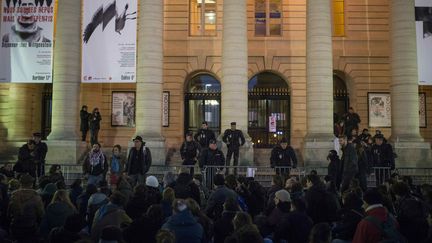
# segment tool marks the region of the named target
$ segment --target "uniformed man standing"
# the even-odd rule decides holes
[[[245,144],[245,139],[241,130],[236,129],[236,122],[231,122],[231,129],[229,129],[225,130],[222,140],[226,144],[228,148],[226,160],[226,165],[230,167],[230,163],[232,155],[234,154],[234,160],[233,164],[234,166],[238,166],[239,153],[239,148]],[[236,174],[236,168],[233,173]]]
[[[199,146],[198,142],[194,141],[192,136],[192,132],[188,132],[186,135],[186,139],[183,143],[180,149],[181,157],[183,161],[183,165],[188,166],[190,166],[190,173],[193,177],[194,171],[194,166],[196,163],[197,156],[201,149],[200,144]]]
[[[276,174],[281,175],[289,175],[290,169],[289,167],[296,168],[297,166],[297,159],[294,150],[291,146],[288,145],[288,141],[286,138],[282,138],[280,142],[277,146],[272,149],[270,161],[272,169],[273,168],[277,167],[276,168]],[[283,167],[281,168],[277,168],[278,167]]]
[[[215,133],[211,130],[208,128],[208,124],[206,121],[202,121],[202,126],[195,135],[194,137],[195,141],[196,141],[200,144],[201,148],[208,148],[210,139],[211,140],[216,140]]]
[[[35,147],[34,152],[35,153],[34,160],[37,166],[37,176],[40,177],[44,175],[45,175],[45,164],[46,156],[48,151],[48,147],[46,143],[42,142],[42,136],[40,132],[35,132],[37,133],[33,133],[33,139],[35,143]]]
[[[209,141],[209,146],[201,151],[199,162],[199,167],[200,167],[202,171],[204,168],[205,179],[205,183],[208,188],[211,189],[213,185],[213,178],[217,171],[219,170],[217,166],[224,166],[225,164],[225,159],[224,155],[222,151],[218,149],[217,145],[216,140],[213,139]]]
[[[372,147],[372,153],[373,167],[379,167],[375,172],[377,186],[382,185],[390,176],[390,170],[395,170],[395,160],[392,146],[384,141],[385,139],[382,134],[378,134],[374,136],[375,143]]]

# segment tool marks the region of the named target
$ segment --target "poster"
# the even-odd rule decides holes
[[[135,127],[135,92],[112,92],[112,104],[111,125],[116,126]]]
[[[82,82],[87,83],[132,83],[136,81],[136,53],[137,31],[137,0],[83,0],[82,27]]]
[[[431,66],[432,60],[432,0],[415,0],[415,12],[416,26],[417,48],[418,69],[419,85],[432,85],[432,70]]]
[[[426,93],[422,92],[423,93],[419,93],[419,126],[422,128],[426,128],[427,126],[427,121],[426,104]]]
[[[391,100],[390,93],[368,93],[368,111],[369,123],[369,127],[391,127]]]
[[[277,123],[276,116],[269,116],[269,132],[277,132]]]
[[[54,27],[54,11],[55,0],[3,0],[1,3],[1,27],[0,36],[2,40],[2,44],[0,50],[0,82],[31,83],[52,83],[52,67]]]

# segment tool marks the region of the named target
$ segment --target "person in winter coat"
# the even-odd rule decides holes
[[[220,217],[220,213],[222,213],[223,205],[228,198],[233,198],[231,199],[237,200],[237,194],[234,190],[228,189],[225,185],[224,176],[220,174],[216,174],[214,177],[214,183],[216,187],[214,191],[211,194],[208,200],[207,206],[205,210],[205,211],[207,215],[208,216],[213,219],[218,218]]]
[[[197,157],[201,149],[199,143],[193,140],[193,133],[189,131],[186,135],[186,138],[181,147],[180,150],[181,157],[183,161],[182,165],[186,166],[190,166],[190,173],[193,177],[194,171],[194,167],[192,167],[196,164],[197,160]]]
[[[202,126],[195,135],[193,139],[199,143],[201,148],[208,148],[211,140],[216,140],[216,137],[214,132],[208,128],[208,124],[206,121],[202,121]]]
[[[43,216],[40,228],[42,234],[46,236],[50,233],[53,228],[62,226],[65,224],[67,217],[76,213],[77,212],[75,207],[72,203],[69,198],[68,192],[65,190],[57,190],[50,204],[47,206],[44,217]]]
[[[87,183],[89,184],[93,184],[97,185],[102,181],[104,180],[109,167],[108,166],[107,160],[101,149],[100,143],[97,143],[93,144],[92,149],[88,155],[87,156],[83,165],[83,170],[84,174],[88,175],[88,179]]]
[[[27,143],[22,146],[19,150],[17,163],[14,165],[13,170],[14,172],[22,174],[28,174],[32,176],[34,178],[36,178],[36,174],[37,167],[35,161],[35,141],[33,140],[28,140]]]
[[[372,147],[372,158],[374,167],[382,167],[375,172],[377,184],[377,186],[383,184],[386,180],[390,178],[390,170],[395,170],[395,160],[393,151],[392,146],[384,141],[384,136],[381,134],[379,134],[374,137],[375,144]]]
[[[74,206],[78,209],[79,209],[77,204],[77,200],[82,193],[83,193],[82,181],[83,180],[79,179],[74,180],[74,181],[70,187],[69,194],[70,199]]]
[[[321,180],[318,175],[307,175],[307,185],[308,189],[306,192],[305,197],[307,208],[306,212],[311,218],[315,224],[323,222],[335,222],[337,213],[340,207],[338,201],[334,195],[326,191],[325,184]]]
[[[363,202],[360,196],[353,192],[348,192],[343,195],[343,209],[339,210],[338,215],[340,215],[340,220],[336,224],[333,230],[334,235],[335,235],[334,239],[337,239],[345,241],[351,242],[353,238],[358,224],[364,216]]]
[[[113,147],[112,151],[112,155],[110,159],[109,167],[110,183],[112,185],[117,185],[118,180],[121,174],[123,173],[125,164],[126,164],[125,158],[121,155],[121,146],[117,144]]]
[[[197,221],[194,217],[191,212],[188,208],[186,202],[182,199],[176,199],[173,205],[173,214],[162,227],[162,229],[166,229],[172,231],[175,235],[176,243],[204,243],[204,232],[203,228]]]
[[[236,122],[231,122],[231,129],[226,129],[222,138],[223,142],[227,145],[228,151],[227,150],[226,165],[230,167],[230,163],[233,153],[234,157],[233,166],[238,166],[239,152],[239,148],[245,144],[245,139],[243,134],[241,130],[236,129]],[[234,170],[234,174],[236,174],[237,170],[235,168]]]
[[[85,217],[87,210],[88,201],[93,194],[97,192],[97,188],[96,185],[92,184],[87,184],[85,191],[81,194],[78,197],[76,201],[77,208],[79,213],[82,217]]]
[[[281,240],[285,240],[290,243],[300,243],[307,242],[311,230],[313,226],[313,222],[306,213],[306,202],[302,199],[296,199],[291,202],[291,211],[283,216],[280,223],[276,227],[273,238],[274,242],[280,242]]]
[[[204,237],[203,241],[206,242],[212,241],[211,240],[213,236],[213,224],[212,220],[205,215],[200,209],[200,207],[198,203],[193,199],[189,198],[185,200],[188,208],[199,224],[203,227],[204,233]]]
[[[44,206],[41,198],[33,188],[34,178],[29,175],[23,175],[20,179],[20,188],[12,193],[10,200],[9,206],[7,211],[7,215],[10,221],[10,229],[11,233],[15,240],[26,240],[33,239],[37,233],[44,213]]]
[[[33,138],[32,138],[35,142],[34,156],[34,160],[36,164],[37,168],[37,177],[41,177],[46,174],[45,173],[45,161],[48,150],[48,147],[46,143],[42,141],[42,136],[40,132],[35,132],[37,133],[33,133]]]
[[[124,238],[128,243],[139,243],[143,242],[150,243],[156,243],[156,236],[159,230],[162,226],[164,221],[164,217],[162,207],[158,204],[154,204],[148,208],[147,212],[142,216],[134,220],[123,232]]]
[[[115,187],[117,191],[121,192],[126,198],[126,200],[128,203],[133,194],[134,193],[133,188],[131,184],[130,179],[127,175],[120,175],[117,181],[117,183]]]
[[[80,111],[80,130],[82,134],[81,139],[81,141],[85,142],[89,128],[89,123],[90,113],[88,113],[88,107],[85,105],[83,105],[81,110]]]
[[[382,241],[384,237],[382,230],[378,226],[377,224],[385,223],[394,228],[394,232],[399,230],[399,225],[395,218],[393,217],[383,205],[383,200],[382,196],[376,188],[367,190],[363,196],[364,206],[366,209],[366,217],[361,220],[357,226],[355,234],[352,243],[377,243]]]
[[[358,159],[357,152],[354,146],[346,136],[343,136],[338,139],[342,148],[343,153],[342,158],[343,167],[342,176],[342,184],[341,191],[344,192],[347,190],[352,179],[357,175],[358,171]]]
[[[278,175],[274,175],[272,178],[271,187],[268,189],[267,194],[267,199],[268,197],[267,204],[267,208],[272,207],[274,207],[274,201],[275,193],[280,190],[283,189],[284,189],[283,184],[282,177]]]
[[[63,174],[61,170],[61,166],[57,164],[55,164],[51,166],[49,170],[49,179],[51,183],[64,182],[64,179]]]
[[[336,150],[330,150],[328,155],[327,157],[327,161],[329,161],[328,170],[328,177],[329,175],[332,182],[334,186],[335,184],[336,189],[339,190],[342,179],[342,163],[337,154]]]
[[[290,212],[291,208],[291,199],[290,194],[285,190],[283,189],[276,192],[275,195],[274,199],[275,203],[275,207],[268,217],[267,220],[268,225],[272,231],[272,233],[281,222],[283,217]]]
[[[162,196],[161,205],[162,207],[164,219],[165,219],[171,216],[172,214],[172,206],[175,199],[175,193],[173,189],[169,187],[168,187],[163,191]]]
[[[241,211],[240,210],[239,206],[236,200],[232,198],[228,198],[224,203],[223,206],[223,210],[221,218],[214,222],[214,243],[224,243],[225,239],[229,236],[234,233],[234,229],[233,220],[237,212]]]
[[[80,233],[80,232],[85,226],[85,221],[83,217],[79,214],[72,214],[67,217],[65,221],[64,225],[54,228],[50,233],[48,238],[48,242],[51,243],[73,243],[78,241],[84,238]]]
[[[119,228],[125,228],[131,224],[132,220],[123,209],[123,206],[125,202],[125,196],[119,192],[114,192],[110,198],[110,202],[100,207],[96,213],[93,222],[91,234],[93,240],[99,239],[102,231],[106,226],[115,226]]]
[[[125,171],[132,181],[133,187],[137,184],[144,184],[144,180],[146,175],[150,168],[152,163],[152,158],[151,153],[149,148],[145,146],[145,142],[143,140],[141,136],[136,136],[133,140],[135,146],[130,149],[126,165]]]
[[[102,119],[98,108],[94,108],[92,113],[90,114],[89,119],[89,125],[91,137],[91,145],[98,143],[98,135],[100,128],[100,123]]]
[[[174,187],[173,187],[175,194],[175,198],[182,199],[192,198],[193,199],[200,205],[201,202],[200,193],[198,186],[193,182],[193,177],[189,174],[184,172],[179,174]]]
[[[126,208],[126,212],[130,218],[134,220],[142,216],[146,212],[151,205],[155,204],[159,204],[161,200],[161,196],[158,190],[152,189],[151,187],[144,185],[137,185],[134,190],[134,194],[131,198],[127,204]]]
[[[346,129],[345,128],[346,134],[348,137],[351,133],[353,129],[358,129],[358,125],[361,121],[361,120],[358,114],[353,111],[355,110],[351,107],[349,107],[349,111],[343,117]]]
[[[225,160],[224,153],[217,147],[216,140],[210,140],[210,142],[209,147],[202,150],[200,156],[199,165],[200,169],[205,169],[204,174],[205,174],[206,182],[206,186],[211,190],[213,187],[214,181],[213,183],[213,178],[219,169],[214,166],[224,166],[225,164]]]
[[[297,160],[294,149],[289,145],[288,146],[288,141],[286,138],[282,138],[280,142],[277,146],[272,149],[271,154],[270,163],[272,168],[276,167],[276,173],[279,175],[289,175],[290,170],[291,169],[287,167],[297,168]],[[284,167],[282,168],[277,168],[278,167]]]

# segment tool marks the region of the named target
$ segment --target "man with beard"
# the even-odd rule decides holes
[[[35,142],[35,161],[37,168],[37,176],[40,177],[44,175],[45,173],[45,161],[46,155],[48,151],[48,147],[46,143],[42,142],[41,137],[41,133],[37,132],[38,133],[33,133],[33,139]]]
[[[16,42],[41,43],[47,43],[52,41],[43,35],[43,29],[37,25],[36,17],[36,13],[32,10],[36,8],[36,2],[33,0],[18,0],[18,7],[20,10],[18,15],[15,19],[15,24],[11,28],[11,32],[3,35],[2,40],[3,43]]]
[[[125,171],[133,181],[133,187],[137,184],[144,184],[146,175],[150,168],[152,163],[152,159],[150,149],[146,147],[141,136],[137,136],[133,139],[134,145],[130,150],[127,161]]]
[[[103,153],[101,149],[101,145],[99,143],[95,143],[94,145],[93,143],[92,149],[86,158],[86,159],[83,165],[83,172],[88,175],[88,182],[86,183],[90,184],[99,185],[99,182],[105,180],[105,176],[108,170],[108,165],[106,157]]]
[[[194,167],[193,167],[196,163],[196,159],[198,154],[200,150],[200,146],[197,142],[193,141],[192,132],[188,132],[186,135],[186,140],[182,145],[180,149],[181,157],[183,161],[183,165],[188,166],[190,166],[190,173],[193,177],[194,171]]]
[[[210,140],[210,143],[208,148],[203,149],[203,150],[200,156],[199,165],[202,170],[205,166],[206,184],[209,189],[212,189],[213,183],[213,178],[216,173],[218,169],[218,168],[214,166],[224,166],[225,164],[225,159],[224,155],[222,151],[218,149],[216,142],[216,140]]]
[[[208,128],[208,124],[206,121],[202,121],[202,126],[195,135],[194,138],[200,145],[203,148],[207,148],[209,145],[210,140],[216,140],[215,133],[211,130]]]
[[[279,175],[289,175],[290,169],[289,167],[296,168],[297,166],[297,159],[294,150],[291,146],[288,145],[288,141],[286,138],[282,138],[280,142],[281,143],[272,149],[270,161],[271,163],[271,167],[274,168],[276,167],[276,172]],[[285,167],[283,168],[277,168],[278,167]]]

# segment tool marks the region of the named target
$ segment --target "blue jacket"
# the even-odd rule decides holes
[[[162,229],[167,229],[175,233],[176,243],[204,243],[204,233],[203,228],[196,220],[188,209],[184,210],[171,216],[168,220],[162,227]]]

